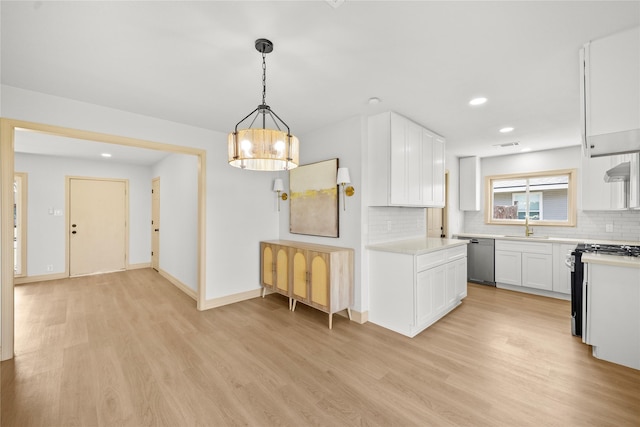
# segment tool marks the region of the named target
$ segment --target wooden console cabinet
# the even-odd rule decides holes
[[[353,302],[353,285],[354,271],[353,267],[354,253],[353,249],[300,242],[278,240],[260,242],[260,273],[263,290],[262,297],[269,290],[285,295],[289,298],[289,309],[294,311],[298,301],[329,314],[329,328],[332,329],[332,317],[334,313],[345,310],[351,320],[350,306]]]

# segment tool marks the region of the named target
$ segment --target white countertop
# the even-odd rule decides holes
[[[626,256],[620,256],[608,255],[593,253],[583,253],[581,259],[583,263],[601,264],[615,266],[623,267],[636,268],[640,269],[640,258],[636,257]]]
[[[422,238],[418,238],[396,241],[381,243],[379,244],[369,245],[365,248],[372,250],[388,252],[401,253],[411,255],[418,255],[457,246],[465,245],[469,242],[465,240],[432,238],[424,237]]]
[[[458,233],[453,237],[470,238],[485,238],[501,240],[514,240],[519,241],[559,243],[576,244],[586,243],[589,244],[599,244],[622,245],[640,246],[640,241],[603,240],[586,238],[570,238],[562,237],[540,236],[535,235],[530,237],[523,236],[509,235],[476,234],[474,233]]]

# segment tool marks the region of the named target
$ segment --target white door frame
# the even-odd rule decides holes
[[[160,199],[160,191],[157,195],[153,193],[156,187],[155,183],[157,182],[157,187],[160,188],[160,177],[156,177],[152,179],[152,213],[151,236],[152,236],[151,243],[152,254],[151,257],[151,267],[159,272],[160,270],[159,259],[160,245],[159,241],[160,237],[159,235],[160,231],[159,229],[161,225],[160,222],[160,200],[157,207],[155,203],[154,198]],[[157,248],[154,244],[155,241],[157,244]],[[154,265],[154,259],[157,261]],[[158,233],[157,235],[153,233]]]
[[[1,222],[0,233],[0,301],[1,305],[0,324],[0,360],[8,360],[14,357],[14,288],[13,265],[13,195],[14,165],[14,142],[16,130],[28,130],[53,135],[98,142],[152,149],[181,154],[196,155],[198,162],[198,194],[197,273],[197,309],[202,311],[206,298],[205,276],[206,268],[205,262],[206,232],[205,228],[206,214],[205,192],[206,180],[206,150],[177,145],[167,144],[126,137],[11,119],[0,118],[0,218]]]

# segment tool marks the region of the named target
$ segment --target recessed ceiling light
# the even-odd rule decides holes
[[[113,157],[112,156],[112,155],[108,153],[102,153],[101,156],[107,158]]]
[[[376,97],[372,97],[368,99],[368,104],[373,105],[379,104],[382,101],[378,98]]]
[[[487,102],[487,98],[481,97],[477,97],[479,98],[475,98],[469,101],[469,105],[476,106],[481,105]]]
[[[499,132],[504,133],[508,133],[514,130],[514,128],[512,127],[504,127],[499,130]]]

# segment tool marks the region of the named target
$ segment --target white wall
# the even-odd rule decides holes
[[[193,290],[197,291],[197,204],[198,200],[197,183],[197,157],[192,155],[176,154],[171,154],[152,167],[152,177],[160,177],[160,218],[159,265],[160,269],[168,273]]]
[[[206,298],[210,299],[234,294],[259,288],[259,240],[278,238],[278,216],[274,203],[275,198],[271,189],[274,173],[243,171],[227,165],[226,134],[100,106],[25,90],[5,85],[2,89],[2,112],[4,117],[135,138],[156,142],[206,149]],[[211,102],[222,102],[213,98]]]
[[[640,210],[610,212],[606,211],[588,212],[578,210],[577,221],[577,227],[562,227],[540,226],[534,227],[534,233],[541,235],[575,238],[636,241],[640,240]],[[481,171],[483,182],[486,176],[503,174],[533,172],[563,169],[578,169],[577,206],[581,206],[582,191],[581,187],[581,163],[582,155],[580,146],[559,149],[517,154],[505,156],[481,158]],[[522,226],[489,225],[484,223],[484,185],[482,185],[482,209],[478,212],[464,212],[464,232],[486,234],[514,234],[524,232]],[[614,224],[614,232],[606,232],[605,224]]]
[[[333,238],[293,234],[289,233],[289,202],[281,202],[280,223],[280,238],[285,239],[351,248],[355,249],[354,258],[354,269],[355,275],[353,308],[357,311],[363,311],[363,307],[368,306],[368,292],[363,292],[361,279],[363,248],[361,236],[361,224],[362,166],[361,150],[362,138],[362,117],[358,116],[340,122],[320,130],[299,136],[301,157],[299,161],[302,165],[335,158],[339,158],[339,167],[348,167],[352,183],[355,189],[354,196],[346,198],[346,210],[343,209],[341,192],[339,192],[339,238]],[[288,193],[288,173],[280,173],[286,188]],[[275,193],[272,193],[275,208]]]
[[[95,178],[112,178],[129,180],[129,264],[148,263],[150,259],[150,206],[151,202],[150,191],[151,172],[149,167],[102,161],[90,161],[50,156],[16,153],[15,158],[15,172],[26,172],[28,193],[27,204],[27,276],[35,276],[65,272],[65,221],[66,201],[65,190],[66,176],[79,176]],[[61,212],[59,216],[49,214],[50,209]],[[47,265],[53,265],[53,271],[47,271]]]

